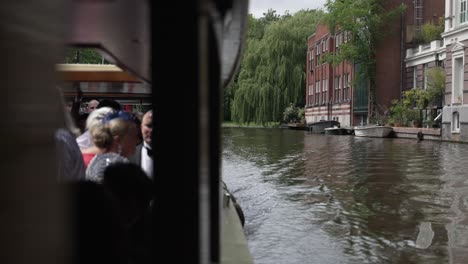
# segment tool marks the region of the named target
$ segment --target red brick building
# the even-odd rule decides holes
[[[347,62],[342,62],[336,68],[328,63],[322,63],[321,58],[327,53],[333,53],[339,50],[340,44],[349,41],[350,35],[346,32],[341,32],[331,36],[325,25],[319,25],[313,35],[309,37],[308,42],[307,64],[306,68],[307,72],[306,79],[307,88],[306,109],[306,119],[308,124],[322,120],[335,120],[340,122],[344,126],[352,126],[352,113],[351,109],[352,95],[351,81],[354,75],[353,66]]]
[[[325,25],[318,25],[314,34],[309,37],[308,42],[306,86],[306,119],[308,124],[321,120],[338,120],[342,126],[352,126],[366,124],[370,113],[369,100],[369,88],[366,82],[352,84],[359,65],[355,65],[350,62],[344,62],[334,68],[328,64],[321,64],[320,59],[324,53],[335,52],[339,47],[340,43],[346,41],[351,37],[344,31],[331,36]],[[385,32],[385,36],[377,46],[376,55],[377,59],[376,70],[376,103],[381,113],[391,106],[391,100],[400,99],[402,91],[406,89],[406,72],[405,65],[406,49],[413,46],[413,42],[422,25],[426,22],[436,22],[444,13],[445,5],[444,0],[389,0],[385,2],[389,11],[402,3],[406,4],[406,12],[395,17]]]

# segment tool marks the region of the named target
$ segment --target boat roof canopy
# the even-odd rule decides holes
[[[123,70],[117,66],[112,64],[57,64],[56,69],[59,74],[60,79],[66,82],[129,82],[133,83],[141,81],[133,75]]]
[[[97,98],[134,99],[149,100],[152,93],[151,85],[145,81],[141,80],[134,75],[113,64],[56,64],[56,70],[62,83],[60,85],[62,91],[65,97],[74,97],[78,90],[82,92],[84,98]]]

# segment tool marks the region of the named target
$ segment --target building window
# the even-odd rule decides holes
[[[423,87],[426,91],[427,87],[427,80],[428,68],[428,64],[424,64],[423,73],[424,78],[423,80],[424,84],[423,82]]]
[[[452,95],[452,104],[462,104],[463,102],[463,92],[464,76],[464,72],[463,57],[456,57],[458,58],[454,58],[453,74]]]
[[[344,80],[343,81],[343,98],[342,96],[344,102],[350,99],[349,96],[349,88],[350,86],[349,73],[347,73],[343,75]]]
[[[438,60],[436,63],[436,67],[439,67],[444,68],[445,66],[445,64],[443,60]]]
[[[344,38],[343,42],[346,43],[350,40],[351,35],[350,32],[346,31],[344,31]]]
[[[341,88],[342,77],[340,76],[338,76],[338,101],[342,100],[341,99],[340,97],[342,86]]]
[[[316,90],[315,91],[315,104],[319,104],[320,88],[320,81],[317,81],[315,85],[316,89],[315,87]]]
[[[309,72],[312,72],[313,70],[314,65],[313,62],[313,50],[312,50],[308,52],[308,57],[309,61],[308,65],[309,69]]]
[[[322,103],[326,103],[328,102],[327,97],[328,85],[327,81],[329,80],[325,79],[323,80],[322,81]]]
[[[413,87],[411,88],[416,88],[417,86],[417,68],[415,65],[413,68]]]
[[[320,65],[319,64],[320,58],[320,44],[317,44],[316,47],[316,66]]]
[[[341,93],[340,88],[341,88],[340,85],[340,78],[341,80],[340,76],[339,76],[335,78],[335,91],[334,95],[335,99],[335,102],[340,102],[340,91]]]
[[[461,24],[466,22],[468,17],[467,16],[467,0],[460,0],[460,22]]]
[[[313,97],[313,84],[309,84],[308,93],[308,105],[310,106],[312,105]]]
[[[460,125],[459,112],[453,112],[452,117],[452,133],[459,133],[460,131]]]

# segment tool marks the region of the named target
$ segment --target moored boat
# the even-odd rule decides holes
[[[332,127],[330,128],[324,128],[324,133],[328,135],[350,135],[352,133],[350,129],[343,128],[339,127]]]
[[[354,127],[354,132],[355,136],[364,137],[378,137],[382,138],[384,137],[388,137],[393,130],[393,128],[388,126],[370,125],[366,125],[368,126],[360,126]]]
[[[324,133],[325,130],[323,129],[327,128],[331,128],[335,126],[340,126],[340,124],[338,121],[330,120],[323,120],[316,122],[307,124],[307,129],[309,132],[318,133]]]
[[[303,123],[288,123],[287,126],[289,129],[298,130],[304,130],[306,129],[306,125]]]

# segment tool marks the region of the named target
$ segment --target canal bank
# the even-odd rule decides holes
[[[418,133],[422,139],[429,140],[433,140],[440,141],[442,140],[441,133],[441,129],[439,128],[423,128],[403,127],[393,127],[393,134],[392,132],[393,137],[398,138],[405,138],[418,139]]]
[[[422,138],[420,139],[428,140],[448,142],[457,143],[461,143],[466,144],[468,142],[462,140],[458,137],[454,136],[450,139],[442,136],[442,129],[438,128],[422,128],[402,127],[393,127],[392,137],[397,138],[403,138],[414,139],[418,140],[418,133],[421,132]]]

